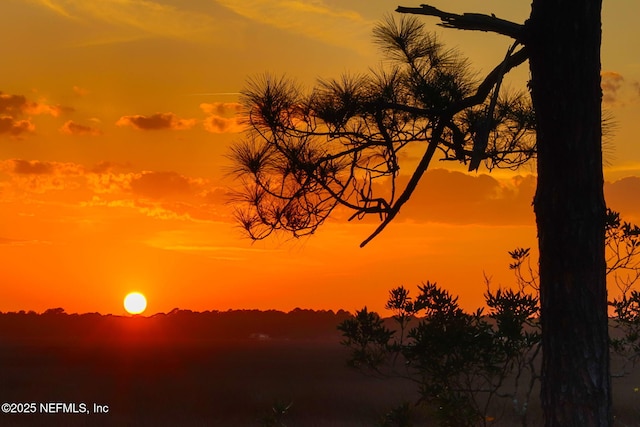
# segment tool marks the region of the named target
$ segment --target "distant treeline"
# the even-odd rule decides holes
[[[247,339],[261,341],[280,339],[333,339],[341,337],[336,325],[353,315],[345,311],[295,309],[287,313],[280,311],[241,310],[196,312],[189,310],[175,309],[168,313],[160,313],[148,317],[142,316],[127,317],[95,313],[77,314],[68,314],[61,308],[52,308],[40,314],[33,312],[18,312],[0,313],[0,343],[9,341],[16,342],[45,341],[49,340],[53,342],[82,340],[80,341],[155,342],[183,340],[200,341]]]

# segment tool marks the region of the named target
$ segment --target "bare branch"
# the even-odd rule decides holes
[[[461,102],[451,107],[459,111],[482,103],[486,99],[494,85],[498,82],[502,75],[526,61],[528,58],[528,53],[526,47],[524,47],[506,58],[490,72],[479,86],[475,94],[466,98]]]
[[[465,13],[461,15],[442,11],[430,5],[423,4],[419,7],[408,7],[398,6],[396,12],[402,13],[417,14],[438,17],[443,22],[437,25],[447,28],[492,32],[508,36],[516,40],[521,40],[524,32],[524,25],[498,18],[493,15],[488,15],[476,13]]]
[[[439,126],[434,132],[432,140],[430,141],[426,151],[403,192],[399,197],[396,202],[391,208],[388,214],[384,220],[369,237],[360,244],[360,247],[363,247],[385,229],[388,224],[392,221],[399,212],[401,207],[408,201],[424,173],[427,170],[432,158],[436,151],[440,137],[443,131],[443,126]]]

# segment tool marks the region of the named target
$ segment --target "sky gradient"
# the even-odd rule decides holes
[[[225,156],[231,143],[242,137],[237,95],[249,78],[265,73],[286,74],[309,88],[319,77],[339,77],[343,72],[360,73],[379,66],[381,58],[371,38],[372,27],[398,5],[389,1],[280,0],[4,0],[0,5],[0,58],[0,256],[0,311],[35,310],[62,306],[68,312],[123,313],[122,298],[132,290],[146,294],[149,314],[178,308],[196,310],[243,308],[291,310],[296,307],[319,309],[382,309],[389,289],[401,284],[411,288],[430,279],[461,295],[461,304],[470,309],[480,304],[487,275],[495,286],[512,284],[507,251],[519,246],[537,246],[531,201],[535,188],[534,164],[515,172],[465,173],[462,167],[435,163],[397,219],[363,250],[357,247],[376,227],[374,220],[352,223],[338,215],[311,238],[292,240],[286,236],[252,244],[233,223],[227,192],[232,185]],[[604,107],[614,126],[605,143],[605,193],[609,207],[621,212],[625,220],[640,222],[640,148],[637,142],[637,119],[640,115],[640,29],[632,19],[640,13],[640,3],[630,0],[604,1],[602,58]],[[488,71],[503,58],[510,40],[489,34],[439,29],[433,17],[423,19],[445,44],[468,56],[479,73]],[[530,1],[519,0],[439,2],[430,3],[453,12],[475,11],[523,22],[529,13]],[[520,88],[529,77],[526,63],[504,80],[509,87]]]

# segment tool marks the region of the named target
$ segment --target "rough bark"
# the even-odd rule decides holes
[[[531,80],[530,85],[537,120],[538,182],[534,203],[538,232],[540,259],[540,286],[543,353],[541,397],[546,426],[607,426],[612,423],[607,318],[606,270],[604,251],[604,225],[606,209],[603,192],[601,133],[600,47],[601,41],[601,0],[534,0],[525,41],[530,57]]]

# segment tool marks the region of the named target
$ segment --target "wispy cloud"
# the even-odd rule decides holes
[[[333,45],[346,46],[357,49],[356,39],[360,39],[369,46],[370,33],[374,22],[369,21],[357,12],[328,5],[323,0],[216,0],[220,4],[248,19],[328,43]],[[344,43],[347,38],[350,43]]]
[[[67,11],[65,7],[63,6],[64,2],[55,0],[32,0],[32,2],[39,4],[49,9],[58,14],[67,18],[72,18],[71,14]]]
[[[83,21],[88,20],[95,20],[118,26],[137,29],[148,35],[186,39],[200,36],[205,31],[214,28],[213,18],[205,14],[151,0],[31,0],[65,18]]]
[[[0,245],[15,246],[24,246],[38,244],[50,244],[52,243],[48,241],[34,240],[23,240],[6,238],[0,237]]]
[[[158,232],[152,237],[145,242],[149,246],[169,251],[175,251],[197,255],[212,259],[236,261],[244,260],[253,254],[281,252],[282,249],[271,248],[267,249],[258,248],[254,246],[238,246],[236,242],[232,242],[228,240],[221,240],[213,234],[206,235],[199,233],[195,233],[190,230],[177,230],[167,230]]]
[[[82,87],[77,86],[73,86],[73,92],[78,96],[82,97],[86,96],[91,92],[87,89]]]

